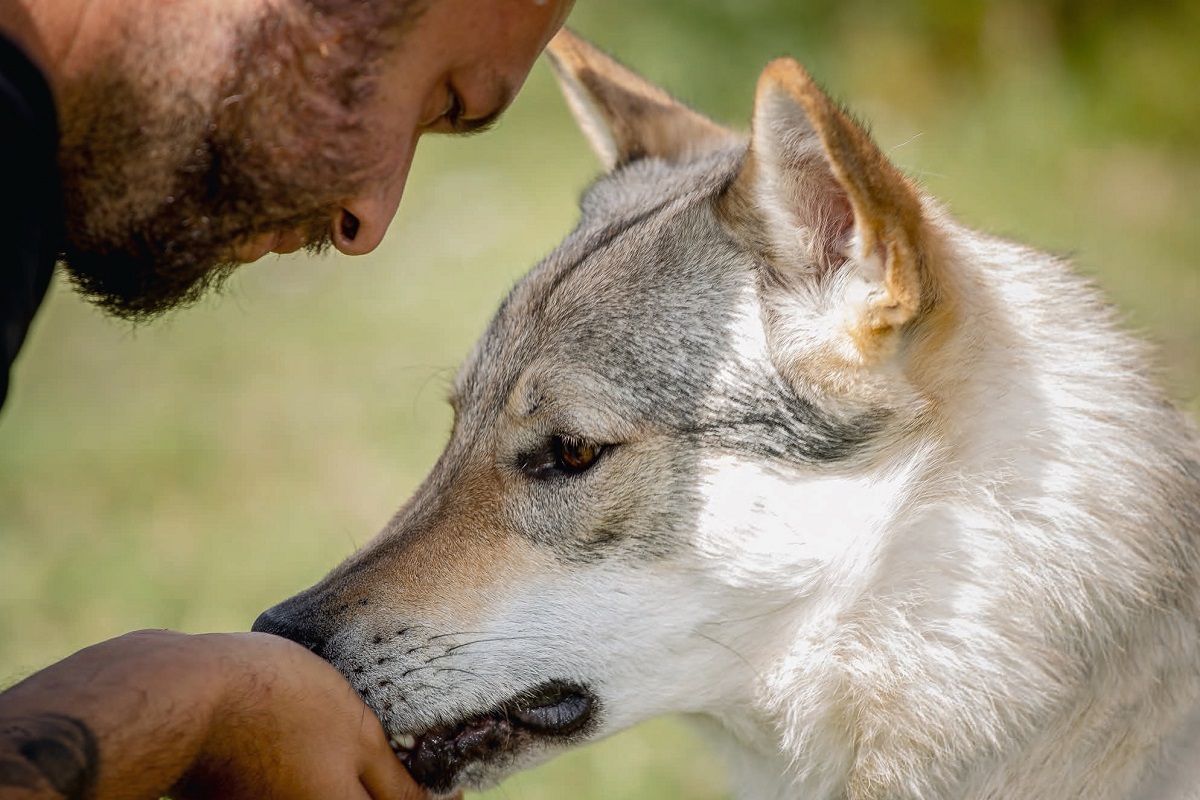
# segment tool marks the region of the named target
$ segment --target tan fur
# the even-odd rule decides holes
[[[686,158],[728,143],[732,133],[685,107],[661,89],[647,82],[612,59],[600,58],[596,47],[564,28],[548,45],[546,52],[557,68],[555,73],[574,112],[584,122],[583,130],[609,169],[643,157]]]
[[[456,483],[454,493],[437,498],[426,508],[408,509],[418,520],[397,520],[397,524],[409,524],[405,536],[397,537],[392,526],[356,555],[343,567],[348,578],[340,584],[335,596],[338,604],[351,606],[368,594],[376,602],[418,610],[427,619],[459,623],[480,618],[504,588],[548,568],[550,560],[510,530],[488,510],[499,507],[504,489],[495,471],[482,468],[465,472]]]

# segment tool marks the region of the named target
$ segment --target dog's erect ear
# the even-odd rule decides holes
[[[582,130],[608,171],[644,157],[680,160],[708,152],[730,141],[735,134],[681,103],[661,89],[614,60],[569,30],[563,29],[551,41],[546,50],[567,101]]]
[[[777,59],[762,72],[757,86],[750,152],[726,203],[738,224],[749,224],[785,284],[816,280],[846,290],[846,305],[836,317],[842,320],[859,352],[860,363],[876,363],[892,351],[896,332],[930,306],[934,289],[923,264],[924,223],[921,199],[914,185],[882,153],[864,129],[818,87],[802,66],[789,59]]]

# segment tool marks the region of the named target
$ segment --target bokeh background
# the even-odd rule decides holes
[[[421,143],[404,205],[382,249],[367,258],[274,257],[243,269],[220,298],[138,329],[103,317],[59,284],[39,319],[14,375],[15,387],[0,417],[0,686],[96,640],[146,626],[195,631],[245,629],[260,610],[312,582],[380,527],[429,469],[448,433],[449,413],[443,399],[449,379],[505,292],[574,224],[577,194],[597,173],[596,163],[566,112],[544,63],[498,129],[481,137]],[[758,71],[773,56],[793,54],[867,121],[888,153],[971,224],[1075,257],[1080,268],[1106,288],[1129,322],[1157,342],[1168,391],[1196,415],[1200,404],[1200,2],[1100,0],[656,0],[579,0],[570,22],[577,30],[713,117],[744,128]],[[682,726],[671,720],[652,723],[512,780],[493,793],[496,798],[719,798],[729,794],[719,764]]]

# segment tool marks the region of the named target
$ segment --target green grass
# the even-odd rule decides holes
[[[597,170],[542,64],[498,131],[469,141],[423,142],[403,207],[382,250],[364,259],[282,257],[244,268],[221,298],[137,330],[106,319],[57,286],[14,372],[14,390],[0,418],[0,681],[7,682],[91,642],[142,626],[196,631],[246,628],[261,609],[313,581],[379,529],[428,470],[446,437],[450,416],[442,399],[450,377],[508,288],[564,235],[575,219],[577,195]],[[1200,413],[1200,225],[1200,112],[1196,103],[1196,13],[1187,3],[1134,17],[1099,4],[1101,17],[1065,31],[1020,3],[900,3],[874,14],[870,3],[793,3],[580,0],[572,24],[634,66],[718,118],[744,128],[756,75],[766,59],[787,52],[803,60],[872,126],[887,151],[973,225],[1069,253],[1160,346],[1165,380],[1178,401]],[[720,770],[706,751],[675,722],[657,722],[555,762],[496,789],[494,798],[724,797]]]

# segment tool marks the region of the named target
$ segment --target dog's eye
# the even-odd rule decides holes
[[[601,446],[592,442],[571,437],[554,437],[553,443],[558,465],[563,471],[572,472],[581,472],[589,468],[596,461],[602,450]]]
[[[531,477],[538,479],[546,479],[557,476],[567,476],[579,474],[591,468],[605,451],[607,446],[573,436],[558,435],[550,437],[541,451],[523,456],[520,465],[521,470]]]

